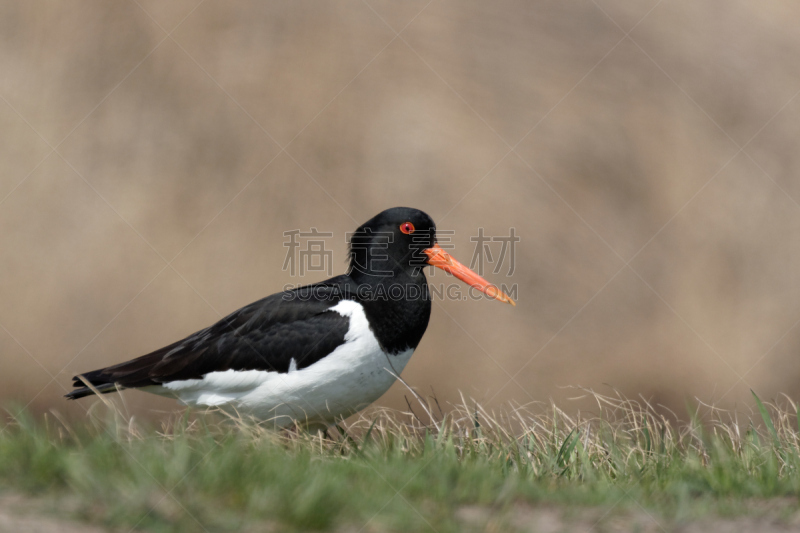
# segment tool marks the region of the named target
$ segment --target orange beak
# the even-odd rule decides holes
[[[437,244],[432,247],[424,250],[428,257],[428,264],[439,268],[452,275],[471,286],[481,291],[490,297],[515,306],[515,302],[506,294],[494,285],[490,283],[479,275],[456,260]]]

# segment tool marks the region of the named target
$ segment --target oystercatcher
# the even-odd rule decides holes
[[[237,310],[210,327],[139,358],[73,377],[75,389],[65,396],[70,399],[131,388],[176,398],[185,405],[206,407],[217,406],[285,426],[297,423],[320,428],[363,409],[386,392],[406,365],[427,328],[432,304],[423,267],[429,264],[442,269],[494,299],[514,305],[512,298],[454,259],[437,244],[435,222],[425,213],[416,209],[399,207],[385,210],[358,228],[350,240],[350,265],[347,273],[315,284],[276,293]]]

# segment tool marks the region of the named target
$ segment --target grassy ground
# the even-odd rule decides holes
[[[491,413],[467,404],[446,415],[433,406],[418,402],[415,414],[375,411],[325,437],[301,432],[277,432],[240,420],[222,420],[219,415],[179,418],[159,429],[140,427],[99,403],[85,424],[76,428],[52,416],[36,419],[18,412],[0,434],[0,528],[34,514],[44,521],[41,531],[55,531],[52,516],[69,524],[81,523],[101,529],[171,531],[467,531],[523,531],[596,530],[667,531],[699,527],[705,532],[755,529],[785,531],[800,517],[800,440],[796,407],[787,399],[782,405],[764,404],[754,397],[753,410],[757,424],[738,421],[735,415],[705,407],[683,424],[642,402],[597,395],[598,416],[571,418],[553,405]]]

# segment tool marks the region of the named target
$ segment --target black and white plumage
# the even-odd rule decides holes
[[[351,415],[381,397],[405,367],[427,328],[432,307],[422,266],[429,265],[440,267],[497,299],[513,303],[506,295],[453,259],[436,244],[435,224],[427,214],[412,208],[395,208],[384,211],[363,225],[351,237],[351,261],[349,273],[312,285],[277,293],[239,309],[213,325],[168,346],[132,360],[76,376],[69,400],[130,387],[176,398],[184,404],[204,407],[219,406],[284,426],[297,422],[312,425],[326,425],[338,418]]]

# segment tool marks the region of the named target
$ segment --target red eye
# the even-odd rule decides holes
[[[399,226],[402,233],[406,234],[410,234],[414,232],[415,228],[413,224],[409,222],[405,222]]]

